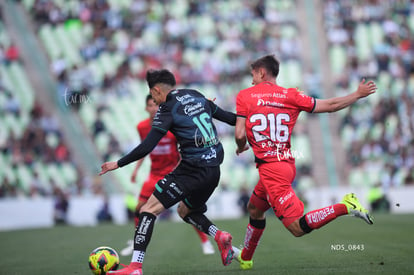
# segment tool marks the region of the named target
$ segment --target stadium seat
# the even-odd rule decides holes
[[[31,172],[26,165],[22,164],[20,165],[18,165],[15,171],[16,176],[17,174],[20,189],[26,194],[29,194],[30,189],[30,185],[32,181],[32,174]]]
[[[393,79],[393,81],[391,85],[391,97],[395,98],[399,98],[404,90],[405,88],[406,83],[405,82],[403,79],[397,78],[398,79]]]
[[[9,165],[8,169],[5,169],[4,172],[4,177],[7,178],[9,183],[13,186],[18,187],[16,174],[15,173],[14,169],[12,169]]]
[[[384,124],[379,122],[377,122],[369,131],[369,135],[372,140],[380,140],[384,131]]]
[[[414,96],[414,77],[410,77],[409,80],[408,87],[407,91],[409,95],[413,98]]]
[[[87,66],[88,68],[92,73],[93,77],[97,83],[102,83],[103,79],[104,79],[105,73],[104,69],[100,66],[99,61],[99,59],[95,59],[88,62]]]
[[[73,42],[75,47],[75,48],[79,49],[84,45],[85,41],[85,37],[82,33],[82,25],[80,24],[76,25],[74,25],[69,28],[66,29],[66,34],[70,37],[69,40]]]
[[[411,12],[408,18],[408,24],[411,31],[412,32],[414,32],[414,14],[412,13]]]
[[[65,181],[60,172],[60,169],[58,168],[58,164],[54,163],[49,163],[46,167],[47,174],[50,182],[51,181],[53,180],[55,182],[56,186],[63,190],[67,190],[66,182]]]
[[[392,181],[394,186],[396,187],[400,187],[404,185],[405,184],[404,180],[410,171],[406,168],[405,167],[401,167],[401,168],[397,170],[397,171],[393,176]]]
[[[335,75],[339,74],[343,72],[347,61],[346,62],[347,59],[345,50],[342,46],[338,45],[335,45],[330,48],[329,52],[331,63],[332,70]]]
[[[389,72],[382,71],[378,76],[377,85],[378,89],[381,90],[385,91],[389,89],[390,87],[391,82],[392,78]],[[383,96],[386,96],[387,93],[383,93],[382,97]]]
[[[60,165],[60,172],[62,176],[63,177],[67,187],[70,187],[75,185],[77,178],[77,172],[73,165],[71,163],[65,162]]]
[[[9,75],[11,79],[14,84],[13,87],[15,87],[15,91],[17,95],[22,108],[25,112],[29,112],[32,108],[34,103],[34,92],[28,81],[27,76],[23,70],[22,65],[18,63],[12,63],[9,67]]]
[[[0,169],[0,184],[3,180],[3,178],[5,173],[4,170],[5,172],[6,162],[4,154],[6,153],[0,152],[0,167],[2,167],[2,169]],[[0,134],[1,136],[1,132]]]
[[[93,124],[96,119],[96,107],[91,104],[82,104],[79,110],[79,115],[81,119],[86,126],[87,129],[92,129]]]
[[[62,49],[68,63],[73,66],[74,65],[79,65],[83,63],[82,57],[80,55],[79,49],[73,46],[77,44],[70,40],[70,36],[67,33],[63,25],[59,25],[55,27],[54,28],[54,35],[59,46]]]
[[[368,24],[370,36],[369,34],[370,48],[372,49],[377,45],[381,43],[383,43],[384,36],[384,32],[379,22],[372,22],[369,25]]]
[[[95,138],[95,144],[98,150],[101,154],[105,154],[106,153],[108,149],[109,139],[109,134],[105,132],[100,132]]]
[[[41,26],[40,27],[39,32],[39,36],[41,40],[43,45],[45,48],[50,59],[53,61],[57,59],[62,56],[63,52],[62,50],[57,43],[54,33],[50,24],[45,24]]]
[[[354,32],[355,38],[356,48],[356,52],[359,60],[364,61],[370,58],[372,50],[371,49],[371,44],[369,40],[369,34],[367,25],[364,23],[358,23],[355,29],[355,34]]]
[[[386,127],[385,128],[385,136],[388,138],[386,139],[392,138],[395,134],[397,129],[398,123],[398,119],[397,115],[393,114],[392,114],[388,116],[387,117],[385,123]]]
[[[7,32],[5,28],[4,24],[0,19],[0,44],[4,46],[5,47],[9,46],[11,42],[10,39],[10,37]]]
[[[51,187],[49,183],[49,177],[47,169],[47,164],[44,163],[40,161],[35,161],[33,165],[33,173],[37,173],[39,178],[39,183],[40,181],[41,186],[46,192],[50,193],[51,191]]]

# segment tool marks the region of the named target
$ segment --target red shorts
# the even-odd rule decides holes
[[[150,173],[148,177],[144,183],[143,183],[139,196],[139,200],[144,202],[148,201],[149,198],[152,194],[155,189],[155,187],[156,183],[164,177],[164,176],[159,175],[151,173]]]
[[[250,203],[265,213],[271,206],[277,217],[281,220],[285,227],[289,226],[295,220],[303,216],[304,212],[304,206],[303,204],[296,195],[291,185],[296,175],[295,163],[281,162],[264,163],[258,165],[259,175],[259,180],[250,199]]]

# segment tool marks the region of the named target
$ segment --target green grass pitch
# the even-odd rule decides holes
[[[216,254],[203,256],[198,238],[191,226],[181,222],[157,221],[151,243],[147,250],[144,266],[144,274],[243,274],[247,275],[258,274],[406,274],[414,274],[414,215],[393,215],[379,214],[374,216],[374,226],[367,225],[364,221],[350,217],[342,217],[334,221],[327,226],[301,238],[294,238],[273,215],[267,218],[267,226],[254,258],[254,268],[248,271],[241,271],[236,260],[228,267],[223,267],[216,247]],[[0,274],[60,274],[92,274],[87,266],[88,254],[95,248],[102,245],[110,246],[119,251],[124,247],[127,239],[132,237],[133,224],[119,226],[110,224],[93,227],[80,227],[60,226],[49,229],[23,230],[0,233]],[[220,220],[215,222],[221,229],[231,232],[233,236],[233,244],[237,246],[242,243],[248,218],[234,220]],[[130,257],[121,257],[121,263],[129,263]]]

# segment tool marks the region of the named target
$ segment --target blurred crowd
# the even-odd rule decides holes
[[[376,80],[379,88],[378,95],[374,95],[375,99],[363,101],[348,110],[343,117],[340,129],[344,142],[348,144],[347,157],[350,168],[350,174],[360,172],[365,173],[366,177],[356,177],[357,180],[363,180],[367,182],[359,182],[361,186],[373,186],[379,184],[385,189],[406,184],[414,184],[414,74],[414,7],[411,1],[381,1],[377,0],[363,1],[350,0],[346,1],[338,1],[326,0],[324,4],[324,20],[328,41],[331,47],[340,46],[346,54],[346,63],[343,71],[336,75],[336,87],[339,94],[349,90],[352,85],[356,87],[357,83],[363,78]]]
[[[0,122],[1,126],[0,135],[0,162],[2,166],[0,173],[0,197],[15,197],[60,196],[67,193],[79,193],[82,188],[79,184],[76,174],[69,189],[63,189],[60,178],[50,179],[44,172],[44,167],[51,164],[59,166],[63,165],[74,166],[72,157],[67,146],[58,121],[50,111],[44,108],[43,103],[34,99],[34,94],[27,94],[28,90],[23,90],[20,81],[27,81],[27,76],[23,68],[24,64],[21,59],[20,50],[8,34],[3,21],[3,11],[0,11]]]
[[[167,67],[176,75],[179,86],[196,85],[200,87],[214,87],[221,106],[226,109],[234,111],[234,101],[237,91],[250,84],[249,67],[250,62],[263,54],[275,53],[282,65],[291,60],[301,63],[300,32],[297,25],[294,0],[209,1],[205,0],[144,1],[140,0],[118,1],[96,0],[62,1],[36,0],[27,8],[36,24],[36,31],[41,32],[44,26],[75,28],[80,31],[79,44],[71,45],[81,59],[71,59],[63,54],[50,58],[50,68],[58,83],[60,98],[71,101],[74,110],[80,112],[82,99],[87,99],[92,91],[99,91],[102,99],[93,103],[96,108],[90,128],[91,137],[96,140],[103,133],[108,134],[107,150],[102,153],[102,159],[106,160],[125,151],[122,142],[105,122],[104,115],[110,101],[104,96],[127,97],[133,92],[132,79],[144,80],[147,68]],[[329,48],[340,48],[343,54],[344,66],[338,71],[333,70],[337,93],[341,95],[357,85],[362,77],[376,80],[380,93],[372,100],[364,100],[342,113],[340,132],[347,151],[348,168],[352,185],[354,174],[365,175],[354,178],[367,182],[357,183],[364,185],[381,184],[385,187],[397,186],[414,183],[412,172],[414,168],[414,53],[414,16],[411,1],[365,1],[351,0],[343,1],[323,0],[324,25]],[[2,154],[10,157],[12,165],[24,164],[31,168],[33,162],[52,163],[69,163],[73,162],[56,118],[36,102],[29,112],[30,121],[20,137],[10,135],[5,142],[0,143]],[[0,92],[5,99],[1,111],[20,116],[22,111],[18,97],[0,81]],[[13,62],[20,62],[19,50],[12,42],[6,45],[0,44],[0,59],[4,67]],[[318,86],[321,80],[311,72],[303,72],[295,77],[301,82],[303,89],[318,97]],[[97,74],[92,64],[106,55],[120,57],[102,74]],[[13,196],[16,187],[4,177],[0,190],[0,196]],[[59,191],[44,190],[43,184],[32,183],[30,194],[63,194]],[[86,188],[77,170],[77,181],[67,193],[80,193]],[[311,163],[298,168],[298,177],[312,175]],[[298,134],[306,134],[306,127],[300,126]],[[252,164],[242,158],[237,161],[244,165]]]
[[[2,179],[2,183],[0,189],[0,197],[27,196],[49,196],[58,193],[63,192],[56,183],[59,179],[50,180],[50,182],[44,182],[49,180],[39,176],[39,165],[46,166],[51,164],[55,164],[59,165],[67,163],[73,164],[72,157],[63,137],[60,126],[56,118],[50,113],[44,110],[40,104],[36,102],[29,114],[29,120],[21,136],[15,136],[13,132],[0,144],[0,152],[4,158],[9,160],[10,169],[18,173],[18,166],[25,166],[32,175],[29,183],[18,183],[14,182],[18,177],[14,177],[10,179],[6,175]],[[6,107],[11,105],[6,103],[3,112],[12,112],[16,119],[19,119],[21,112],[17,99],[13,111]],[[82,188],[77,180],[70,189],[65,191],[70,191],[73,193],[80,193]],[[28,184],[28,188],[21,187]]]
[[[125,95],[129,93],[128,81],[131,77],[143,79],[148,68],[168,67],[175,75],[179,85],[207,83],[219,86],[234,85],[234,79],[239,79],[249,74],[248,63],[262,53],[276,52],[281,61],[292,58],[298,59],[299,48],[295,19],[290,12],[292,1],[278,1],[286,4],[286,11],[266,0],[246,1],[195,1],[189,0],[163,1],[151,1],[131,0],[126,6],[116,6],[114,1],[90,1],[85,0],[73,2],[71,6],[60,6],[51,0],[36,0],[31,11],[39,26],[43,24],[57,25],[78,22],[88,30],[84,42],[79,48],[83,60],[77,64],[68,64],[63,56],[52,61],[52,67],[61,85],[61,91],[68,90],[85,91],[98,87],[104,92],[114,92],[120,95]],[[87,65],[91,61],[98,58],[104,53],[121,54],[122,60],[113,73],[96,78]],[[275,27],[283,23],[284,29]]]
[[[99,143],[101,136],[108,136],[107,151],[102,153],[103,161],[120,154],[126,141],[119,140],[119,136],[111,134],[110,128],[104,116],[114,95],[118,98],[128,97],[133,93],[131,79],[145,80],[145,72],[150,68],[166,67],[174,73],[179,86],[196,85],[203,93],[204,84],[213,87],[220,106],[228,110],[235,110],[235,98],[237,91],[250,85],[250,62],[261,55],[275,53],[282,64],[290,59],[300,63],[300,47],[293,0],[275,1],[264,0],[246,1],[201,1],[185,0],[163,1],[147,1],[133,0],[120,2],[103,0],[97,1],[72,1],[70,6],[50,0],[37,0],[29,10],[36,21],[39,32],[46,26],[72,28],[80,29],[83,38],[77,50],[81,58],[71,61],[63,54],[55,58],[51,57],[51,69],[59,83],[59,93],[66,97],[68,92],[78,95],[87,95],[99,89],[99,96],[94,113],[94,120],[90,128],[92,137]],[[91,65],[98,60],[104,60],[103,56],[117,56],[121,59],[110,65],[115,67],[101,75],[96,72]],[[218,128],[221,135],[231,135],[219,123]],[[246,166],[251,166],[251,162],[242,158],[236,162]],[[73,104],[74,109],[79,110],[81,104]],[[293,77],[300,82],[302,77]]]
[[[295,27],[294,18],[287,12],[269,8],[269,1],[262,0],[250,1],[198,1],[188,0],[166,1],[149,1],[131,0],[127,6],[115,6],[104,0],[94,1],[82,0],[69,7],[62,7],[51,0],[36,0],[32,9],[34,17],[40,24],[47,23],[54,25],[65,24],[70,20],[78,19],[84,24],[91,24],[91,32],[80,51],[85,62],[94,59],[104,52],[121,52],[126,58],[113,76],[106,76],[100,85],[104,88],[115,86],[131,73],[128,69],[128,62],[137,59],[141,61],[141,70],[134,76],[142,78],[146,68],[170,67],[180,83],[187,84],[205,82],[219,84],[246,75],[247,65],[257,53],[276,52],[282,61],[288,58],[298,58],[298,37],[282,35],[279,28],[274,28],[275,24],[290,24]],[[62,80],[69,81],[68,71],[75,71],[79,68],[60,66],[56,70],[58,74],[66,72]],[[292,1],[279,1],[289,3]]]

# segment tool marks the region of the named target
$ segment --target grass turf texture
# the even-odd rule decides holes
[[[203,256],[198,237],[193,229],[188,224],[163,221],[157,222],[151,243],[147,250],[144,266],[144,274],[247,274],[372,274],[412,274],[414,267],[413,257],[414,253],[414,215],[391,215],[379,214],[374,216],[374,225],[370,226],[361,220],[350,217],[341,217],[327,226],[301,238],[294,238],[274,216],[268,217],[266,230],[254,257],[254,268],[248,271],[241,271],[236,260],[228,267],[223,267],[215,244],[216,255]],[[49,229],[43,229],[0,232],[0,274],[92,274],[88,267],[88,255],[96,247],[106,245],[120,251],[125,245],[127,239],[132,237],[133,224],[120,226],[106,224],[95,227],[80,227],[60,226]],[[221,220],[215,222],[219,227],[232,233],[233,237],[233,244],[237,246],[242,243],[248,218],[236,220]],[[129,264],[130,256],[120,257],[121,263]],[[346,251],[349,245],[361,245],[353,251]]]

